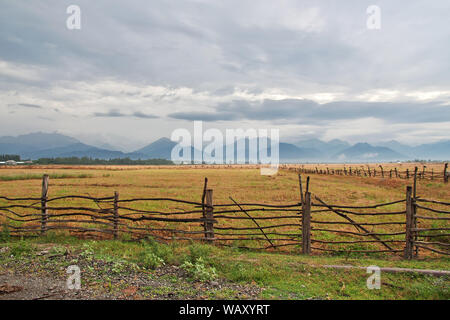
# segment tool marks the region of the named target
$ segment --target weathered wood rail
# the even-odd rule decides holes
[[[305,254],[324,252],[335,254],[354,254],[387,253],[398,254],[407,259],[417,258],[421,250],[436,255],[450,255],[450,202],[419,198],[416,194],[416,178],[413,187],[407,187],[404,199],[367,206],[352,206],[327,203],[309,191],[309,176],[306,180],[306,188],[303,192],[302,178],[299,174],[300,197],[294,203],[285,204],[243,203],[230,197],[232,203],[214,204],[213,199],[213,190],[208,187],[206,178],[200,202],[165,197],[121,199],[118,192],[108,197],[93,197],[81,195],[69,195],[49,198],[49,177],[43,176],[41,197],[12,198],[0,196],[0,215],[3,221],[3,233],[13,237],[41,236],[51,231],[61,230],[77,236],[111,239],[137,240],[150,237],[163,241],[203,241],[216,245],[260,250],[291,247]]]

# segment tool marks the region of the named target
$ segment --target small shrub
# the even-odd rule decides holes
[[[190,253],[189,258],[190,262],[195,263],[200,259],[202,259],[202,261],[209,261],[210,253],[211,250],[209,246],[196,243],[192,243],[189,247],[189,251]]]
[[[162,265],[164,265],[164,260],[152,252],[144,252],[144,253],[141,259],[140,260],[145,269],[155,269],[161,266]]]
[[[145,241],[141,242],[144,246],[144,251],[142,259],[145,259],[145,255],[152,253],[157,257],[161,259],[162,259],[162,261],[167,263],[171,263],[176,262],[177,258],[174,253],[174,251],[172,247],[165,244],[158,243],[158,242],[151,238],[150,238]]]
[[[92,260],[94,255],[94,250],[91,244],[89,243],[84,243],[82,247],[83,249],[83,250],[80,254],[80,256],[87,259],[88,260]]]
[[[214,279],[217,278],[217,273],[215,268],[206,266],[204,261],[201,256],[194,264],[190,261],[185,261],[181,266],[181,268],[187,272],[194,280],[203,281],[209,281]]]

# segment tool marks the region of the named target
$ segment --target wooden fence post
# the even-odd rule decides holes
[[[417,180],[418,168],[417,166],[415,167],[414,178],[413,190],[412,207],[412,217],[413,215],[412,222],[412,226],[413,228],[417,228],[417,219],[416,215],[417,211],[416,203],[417,193]],[[417,245],[414,249],[414,256],[417,257],[418,255],[418,249]],[[415,232],[413,236],[413,240],[417,242],[418,238],[417,233]]]
[[[417,184],[417,179],[418,167],[415,167],[414,175],[413,178],[414,178],[413,183],[413,198],[417,197],[416,196]]]
[[[48,214],[47,203],[48,195],[49,179],[49,175],[45,174],[43,176],[42,183],[42,187],[41,208],[41,234],[45,233],[47,229]]]
[[[118,206],[119,194],[116,190],[114,193],[114,201],[113,216],[114,214],[113,223],[113,234],[115,241],[118,237],[118,225],[119,219]]]
[[[302,181],[301,174],[298,174],[299,184],[300,193],[301,201],[301,205],[303,206],[304,201],[303,192]]]
[[[406,230],[405,241],[404,258],[408,259],[412,259],[413,255],[413,236],[412,232],[413,224],[413,214],[414,210],[413,209],[412,192],[412,188],[411,186],[407,186],[406,193]]]
[[[213,190],[211,189],[207,189],[206,192],[206,216],[207,222],[206,220],[204,224],[205,226],[205,236],[206,240],[212,243],[213,240],[215,236],[214,235],[214,223],[211,221],[214,219],[213,204]]]
[[[449,178],[449,174],[447,172],[448,167],[448,163],[445,163],[444,168],[444,183],[448,183]]]
[[[309,192],[310,178],[311,177],[307,176],[306,183],[306,192]]]
[[[311,193],[306,191],[305,196],[305,201],[303,209],[302,220],[302,253],[304,254],[308,254],[308,256],[311,252],[311,227],[310,223],[311,219]]]

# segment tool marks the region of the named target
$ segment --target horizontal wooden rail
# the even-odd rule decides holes
[[[330,205],[317,204],[313,203],[312,206],[319,207],[324,207],[341,208],[360,209],[371,209],[380,207],[387,206],[399,203],[405,202],[405,200],[403,199],[401,200],[393,201],[391,202],[378,204],[365,206],[352,206],[340,205],[328,204]]]
[[[312,231],[332,232],[337,233],[348,234],[360,236],[374,236],[372,235],[379,236],[387,236],[400,235],[404,235],[406,232],[385,233],[372,233],[374,232],[368,233],[358,233],[349,231],[339,230],[328,229],[316,228],[312,228]]]
[[[407,223],[403,222],[389,222],[369,223],[359,223],[358,221],[358,225],[362,225],[362,226],[366,225],[370,226],[387,225],[404,225]],[[346,225],[354,225],[354,224],[350,222],[336,221],[325,221],[311,220],[311,223],[323,224],[327,224]]]
[[[314,246],[310,247],[315,250],[324,251],[333,252],[352,253],[350,252],[357,253],[389,253],[387,252],[394,253],[398,253],[404,251],[402,250],[391,250],[387,249],[373,250],[356,250],[348,249],[342,250],[332,249],[328,249],[317,247],[312,247]]]
[[[331,241],[319,240],[311,239],[311,243],[312,242],[327,244],[346,244],[365,243],[379,243],[382,241],[376,240],[363,240],[343,241]],[[381,242],[390,243],[404,243],[404,240],[384,240]]]
[[[416,204],[416,207],[419,208],[433,212],[437,213],[446,214],[450,214],[450,211],[439,210],[427,207],[426,207]]]
[[[450,206],[450,203],[449,202],[445,202],[434,200],[432,200],[420,198],[415,200],[417,201],[415,202],[422,202],[438,204],[449,206]]]

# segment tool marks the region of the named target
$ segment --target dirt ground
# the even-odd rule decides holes
[[[256,286],[235,284],[222,279],[217,279],[213,281],[192,281],[184,270],[176,266],[162,266],[154,270],[138,270],[132,265],[115,261],[107,261],[80,254],[67,253],[53,255],[48,248],[44,248],[33,257],[11,257],[0,265],[0,300],[86,300],[105,299],[109,300],[124,299],[130,300],[153,299],[162,299],[166,300],[175,299],[257,299],[262,289]],[[81,268],[81,290],[69,289],[67,285],[67,278],[71,275],[66,272],[68,266],[75,264]]]

